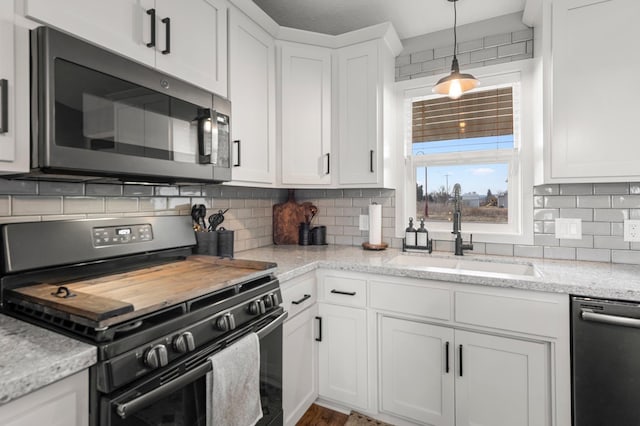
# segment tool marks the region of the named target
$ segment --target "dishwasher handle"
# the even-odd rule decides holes
[[[582,310],[581,314],[581,318],[586,321],[589,321],[607,324],[619,326],[631,327],[636,328],[640,328],[640,319],[633,318],[621,316],[612,315],[596,313],[590,311]]]

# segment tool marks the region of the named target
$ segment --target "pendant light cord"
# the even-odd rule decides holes
[[[457,52],[457,10],[456,6],[457,0],[453,0],[454,6],[454,51],[453,53],[455,59]]]

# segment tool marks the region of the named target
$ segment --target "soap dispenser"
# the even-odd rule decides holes
[[[426,248],[428,243],[428,232],[424,225],[424,218],[421,218],[420,222],[420,226],[416,232],[416,245],[423,248]]]
[[[416,245],[416,239],[417,237],[416,230],[413,226],[413,219],[411,216],[409,219],[409,226],[406,228],[405,233],[405,245],[408,247],[415,247]]]

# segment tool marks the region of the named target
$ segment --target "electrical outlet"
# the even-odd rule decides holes
[[[556,218],[555,221],[555,238],[560,239],[582,239],[582,234],[581,219],[571,218]]]
[[[359,230],[362,231],[368,231],[369,229],[369,216],[367,215],[360,215],[359,218]]]
[[[640,220],[624,220],[624,241],[631,242],[640,242]]]

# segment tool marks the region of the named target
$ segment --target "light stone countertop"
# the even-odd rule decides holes
[[[271,261],[279,264],[276,273],[282,283],[310,271],[320,268],[423,279],[428,279],[479,285],[512,288],[604,298],[628,300],[640,302],[640,265],[628,265],[594,262],[547,260],[539,259],[467,254],[459,256],[443,252],[425,253],[403,253],[395,248],[381,251],[366,251],[359,247],[330,245],[326,246],[270,246],[241,252],[236,255],[237,258]],[[405,266],[387,263],[397,256],[411,256],[417,258],[416,263],[420,265],[420,259],[425,259],[425,263],[440,259],[521,264],[532,265],[538,276],[524,276],[484,273],[464,272],[417,266]]]
[[[461,257],[442,252],[405,254],[394,248],[381,251],[366,251],[359,247],[330,245],[326,246],[270,246],[236,253],[236,258],[276,262],[278,266],[276,274],[285,287],[288,280],[320,268],[394,276],[492,286],[636,301],[640,302],[640,265],[624,265],[590,262],[562,261],[467,254]],[[0,314],[0,405],[89,367],[96,362],[96,348],[92,346],[10,317]],[[522,276],[486,273],[465,273],[454,270],[421,267],[421,259],[433,263],[439,259],[524,264],[533,266],[537,272],[537,276]],[[414,256],[416,266],[401,266],[387,263],[397,256]]]
[[[81,371],[96,363],[97,357],[97,352],[95,347],[31,324],[0,314],[0,405],[5,404],[22,396],[64,378]]]

